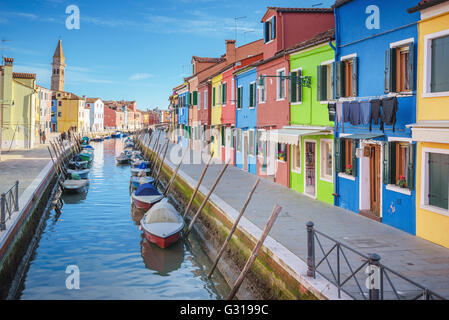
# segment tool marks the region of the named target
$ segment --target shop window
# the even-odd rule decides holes
[[[321,148],[320,152],[321,160],[320,168],[321,172],[321,178],[325,180],[331,181],[333,176],[333,154],[332,147],[333,149],[332,142],[330,141],[322,140],[321,143]],[[352,145],[350,148],[351,148],[352,151]],[[351,165],[352,167],[352,162]]]
[[[279,161],[286,161],[287,157],[287,146],[286,144],[278,143],[278,147],[277,158]]]
[[[292,164],[292,168],[294,171],[301,172],[301,149],[299,145],[297,146],[293,145],[292,147],[293,159]]]

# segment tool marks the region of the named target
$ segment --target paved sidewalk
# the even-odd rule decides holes
[[[265,226],[274,204],[278,204],[283,208],[269,235],[279,242],[298,257],[305,261],[307,256],[306,225],[307,221],[313,221],[316,229],[328,235],[354,249],[364,254],[377,253],[381,258],[381,262],[386,266],[425,287],[449,299],[449,249],[440,246],[384,224],[376,222],[347,210],[311,199],[293,190],[264,179],[262,179],[244,215],[249,220],[261,229]],[[230,165],[213,193],[236,210],[240,210],[250,190],[258,177]],[[182,164],[181,170],[197,182],[205,164]],[[202,184],[205,188],[210,188],[221,170],[222,165],[210,165]],[[347,253],[349,261],[355,265],[354,269],[361,264],[361,258]],[[325,261],[320,272],[332,277]],[[317,256],[324,256],[319,254],[318,244],[316,244]],[[365,288],[365,279],[360,284]],[[401,282],[397,282],[399,291],[401,286]],[[170,150],[175,145],[170,144]],[[355,288],[355,281],[351,290]],[[168,155],[166,160],[170,161]],[[326,242],[322,240],[324,246]]]

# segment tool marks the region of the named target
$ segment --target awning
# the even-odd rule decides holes
[[[300,137],[303,136],[313,135],[330,134],[329,130],[323,129],[296,129],[285,128],[277,130],[263,131],[260,138],[261,141],[265,141],[286,144],[299,146],[300,142]]]
[[[385,135],[383,134],[379,134],[369,133],[367,134],[355,134],[347,136],[342,136],[341,138],[347,139],[362,140],[369,140],[377,138],[382,137]]]

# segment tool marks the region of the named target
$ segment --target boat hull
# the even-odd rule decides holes
[[[145,230],[144,229],[144,233],[146,238],[149,242],[153,243],[159,247],[162,248],[166,248],[173,244],[174,243],[179,240],[181,233],[181,231],[167,237],[160,237],[152,234]]]
[[[160,201],[158,201],[153,203],[149,203],[141,201],[137,199],[133,198],[133,202],[136,208],[147,211],[155,204]]]

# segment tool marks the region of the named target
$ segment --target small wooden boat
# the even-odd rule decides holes
[[[132,186],[132,187],[137,188],[141,185],[147,183],[151,184],[154,182],[154,178],[152,177],[145,177],[133,176],[130,178],[130,182]]]
[[[130,161],[130,159],[125,153],[121,153],[117,158],[116,156],[116,160],[118,164],[128,164]]]
[[[114,138],[121,138],[122,136],[122,135],[121,131],[116,131],[115,133],[111,134],[111,137]]]
[[[139,186],[137,190],[131,194],[132,201],[136,208],[147,211],[155,204],[163,199],[164,197],[152,184],[148,183]]]
[[[139,159],[133,160],[133,158],[131,158],[131,166],[134,168],[138,167],[141,163],[145,163],[148,168],[150,164],[150,161],[147,161]]]
[[[151,242],[162,248],[166,248],[177,241],[180,238],[181,232],[184,226],[184,221],[182,217],[168,201],[164,200],[154,205],[144,216],[141,221],[141,226],[145,234],[146,239]]]
[[[86,161],[90,163],[93,159],[93,155],[87,152],[81,152],[79,155],[83,161]]]
[[[72,169],[87,169],[88,165],[89,162],[84,160],[78,155],[75,155],[69,162],[69,167]]]
[[[83,191],[88,184],[88,180],[84,179],[76,180],[78,179],[68,179],[63,182],[62,186],[65,191],[72,192],[79,192]]]
[[[79,175],[81,179],[87,179],[90,171],[90,169],[78,169],[72,170],[74,169],[69,169],[66,171],[70,174],[77,174]]]

